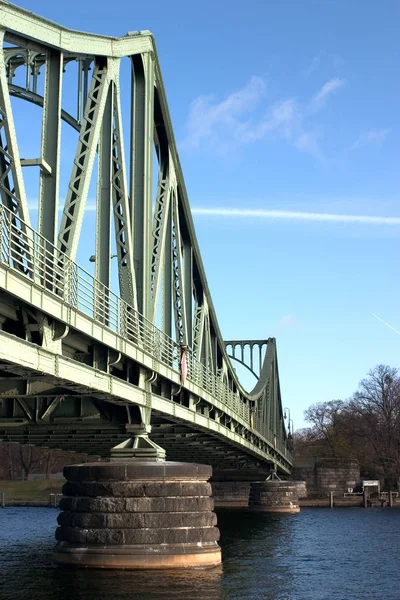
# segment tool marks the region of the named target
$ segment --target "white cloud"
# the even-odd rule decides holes
[[[261,117],[255,118],[248,114],[258,107],[265,93],[266,85],[263,79],[254,76],[244,87],[228,95],[225,99],[217,102],[212,95],[199,97],[192,103],[187,126],[187,134],[182,144],[183,148],[199,149],[203,146],[208,148],[212,147],[220,151],[229,151],[231,148],[255,142],[272,133],[287,138],[291,136],[295,123],[298,119],[298,109],[295,99],[289,98],[278,102],[268,108]]]
[[[382,129],[370,129],[369,131],[362,133],[356,141],[351,147],[351,149],[357,149],[369,145],[373,145],[377,147],[380,147],[391,130],[388,128],[384,128]]]
[[[272,117],[273,121],[277,126],[281,126],[286,136],[289,137],[292,127],[293,123],[298,117],[298,110],[294,99],[289,99],[280,103],[273,108],[272,113]]]
[[[337,78],[333,78],[325,83],[322,87],[313,97],[311,101],[311,109],[314,111],[320,110],[325,103],[328,97],[342,87],[345,83],[344,79]]]
[[[266,85],[263,79],[253,76],[247,84],[240,89],[230,94],[224,99],[218,101],[211,95],[198,97],[192,104],[187,125],[187,134],[182,144],[183,148],[195,150],[207,149],[225,153],[235,148],[256,142],[265,138],[284,139],[293,147],[302,152],[308,153],[319,160],[323,160],[315,127],[308,122],[323,106],[327,98],[344,84],[344,80],[337,78],[329,80],[305,105],[300,104],[295,97],[283,99],[263,109],[262,103],[266,92]]]
[[[235,132],[241,124],[240,118],[244,115],[257,106],[265,91],[265,82],[259,77],[253,76],[245,86],[237,91],[230,94],[223,100],[219,102],[215,102],[213,95],[201,96],[194,100],[191,106],[187,128],[187,135],[183,145],[198,148],[202,142],[209,141],[215,142],[218,141],[218,135],[223,127],[231,128]]]
[[[268,133],[275,132],[288,138],[290,136],[297,118],[296,113],[296,104],[294,99],[287,99],[272,107],[258,123],[247,122],[238,127],[236,137],[240,139],[242,143],[250,143],[256,141],[265,137]]]
[[[314,156],[320,160],[322,160],[322,156],[317,140],[317,132],[304,132],[297,138],[294,145],[300,150],[308,153]]]
[[[192,213],[196,215],[239,218],[251,218],[275,220],[307,221],[314,222],[347,223],[370,225],[391,225],[400,226],[400,217],[371,216],[361,215],[354,215],[304,212],[257,209],[219,208],[192,208]]]

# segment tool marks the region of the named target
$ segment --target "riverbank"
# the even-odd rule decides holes
[[[363,507],[364,503],[363,496],[357,496],[353,497],[333,497],[333,508],[340,508]],[[330,496],[326,498],[306,498],[298,500],[300,508],[331,508],[331,503]],[[382,507],[389,506],[388,500],[381,500],[377,498],[373,498],[369,500],[368,507]],[[394,501],[392,508],[400,508],[400,502]]]
[[[65,480],[58,479],[56,480],[24,481],[18,481],[0,480],[0,507],[4,501],[5,506],[24,506],[28,507],[43,506],[47,507],[57,505],[62,493],[62,487]]]

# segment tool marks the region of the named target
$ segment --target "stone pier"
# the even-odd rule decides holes
[[[63,488],[64,496],[60,504],[59,526],[56,532],[57,545],[54,550],[54,559],[57,564],[79,567],[92,567],[130,569],[209,568],[221,564],[221,551],[218,545],[219,531],[211,497],[211,487],[208,482],[213,470],[208,466],[188,463],[144,461],[95,463],[66,467],[63,472],[67,482]]]
[[[256,512],[273,513],[296,513],[300,512],[296,484],[289,481],[281,481],[277,479],[273,479],[264,481],[251,483],[249,503],[249,510]]]

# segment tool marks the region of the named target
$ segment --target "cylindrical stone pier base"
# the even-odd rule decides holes
[[[296,486],[293,482],[288,481],[270,480],[260,482],[251,482],[249,505],[249,510],[257,512],[272,513],[296,513],[300,512]]]
[[[219,536],[211,496],[211,487],[208,481],[212,474],[211,467],[197,464],[169,462],[133,461],[127,462],[95,463],[66,467],[63,472],[67,482],[63,488],[64,496],[60,503],[61,511],[58,520],[59,526],[56,532],[57,545],[54,550],[54,559],[57,564],[81,567],[133,569],[207,568],[219,565],[221,561],[221,552],[217,543]]]

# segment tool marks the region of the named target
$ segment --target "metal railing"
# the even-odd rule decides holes
[[[167,365],[180,374],[181,348],[176,342],[89,273],[70,259],[37,232],[25,224],[3,205],[0,205],[0,262],[30,280],[49,294],[55,295],[65,303],[128,340],[155,359]],[[234,392],[223,381],[221,376],[217,375],[195,358],[189,348],[186,352],[187,370],[187,380],[197,385],[227,407],[246,423],[250,423],[249,403],[242,398],[238,392]],[[273,433],[257,418],[254,422],[255,430],[267,439],[273,439]],[[282,440],[276,440],[276,449],[286,456],[286,448]]]

